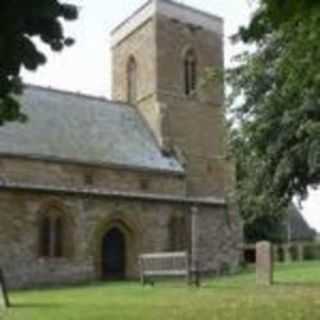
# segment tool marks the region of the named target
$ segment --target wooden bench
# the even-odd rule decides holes
[[[153,279],[163,277],[161,278],[170,277],[185,277],[187,282],[190,283],[191,272],[190,267],[189,256],[187,252],[168,252],[164,253],[143,254],[139,256],[141,284],[144,285],[148,282],[153,284]]]

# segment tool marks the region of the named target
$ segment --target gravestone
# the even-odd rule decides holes
[[[272,246],[270,242],[260,242],[256,244],[256,281],[258,285],[272,285],[273,279],[273,261]]]
[[[0,270],[0,310],[2,310],[8,308],[10,305],[7,290],[5,281],[3,273],[1,269]]]

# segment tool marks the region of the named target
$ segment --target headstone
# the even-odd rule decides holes
[[[256,278],[257,284],[262,285],[272,285],[273,279],[273,261],[272,246],[270,242],[260,242],[256,244]]]

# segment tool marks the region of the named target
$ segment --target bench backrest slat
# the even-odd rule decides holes
[[[142,254],[139,258],[140,262],[140,266],[141,280],[143,285],[147,277],[151,277],[178,276],[186,276],[189,280],[189,272],[190,274],[189,265],[189,256],[187,252],[167,252],[163,253]]]

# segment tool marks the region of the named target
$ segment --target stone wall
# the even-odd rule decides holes
[[[49,161],[29,159],[21,157],[10,157],[0,156],[0,179],[21,183],[30,183],[36,185],[50,186],[77,187],[85,187],[96,188],[111,191],[136,192],[178,195],[186,195],[184,176],[180,174],[138,170],[119,167],[115,168],[104,166],[99,166],[67,163],[54,161]]]
[[[168,104],[169,116],[171,120],[170,133],[171,131],[171,144],[175,146],[181,153],[185,159],[186,169],[187,191],[189,195],[196,196],[216,196],[225,197],[228,186],[228,165],[225,152],[225,145],[224,118],[214,107],[206,105],[200,105],[195,101],[190,101],[183,104],[180,99],[173,96],[161,94],[160,99]]]
[[[160,146],[162,138],[160,119],[160,111],[157,104],[156,94],[157,78],[157,61],[156,32],[155,16],[145,22],[112,48],[112,67],[113,65],[112,99],[128,102],[128,86],[127,67],[130,57],[134,57],[137,65],[137,106],[153,133]]]
[[[127,63],[132,55],[136,58],[138,69],[138,90],[137,107],[148,124],[162,149],[176,154],[181,162],[186,164],[187,193],[192,196],[225,196],[230,186],[228,164],[225,158],[226,154],[226,137],[224,101],[224,91],[222,83],[209,81],[205,87],[199,88],[195,95],[186,96],[184,92],[184,55],[189,48],[195,49],[197,57],[197,74],[199,85],[205,78],[208,67],[221,72],[224,66],[223,57],[223,38],[221,34],[188,24],[161,14],[157,13],[131,32],[112,48],[113,56],[113,98],[127,101]]]
[[[239,263],[242,258],[242,252],[239,248],[238,244],[242,242],[242,228],[237,218],[233,217],[227,207],[214,208],[214,212],[211,207],[200,207],[198,223],[199,231],[198,242],[199,262],[199,268],[202,273],[214,273],[219,274],[225,271],[234,271],[239,267]]]
[[[133,56],[136,61],[138,70],[137,74],[138,86],[137,99],[138,101],[154,93],[156,87],[155,76],[157,71],[156,64],[155,27],[155,23],[154,18],[150,18],[133,32],[129,34],[126,38],[112,48],[112,66],[113,70],[112,95],[113,100],[128,101],[128,95],[127,67],[129,59]]]
[[[225,158],[226,150],[226,133],[224,111],[224,95],[223,86],[217,82],[212,84],[209,80],[205,88],[198,88],[194,95],[186,96],[184,90],[184,55],[189,48],[193,49],[196,54],[198,84],[206,79],[206,70],[209,68],[221,71],[223,67],[223,41],[221,35],[195,26],[191,26],[162,15],[157,15],[157,34],[156,39],[158,51],[157,60],[157,97],[159,101],[167,106],[168,114],[167,118],[171,142],[175,147],[180,149],[187,161],[186,170],[188,194],[199,196],[219,195],[224,196],[228,187],[228,177],[227,162]]]
[[[2,191],[0,193],[0,213],[1,217],[0,232],[0,264],[6,275],[9,288],[29,287],[41,285],[71,283],[92,280],[101,278],[101,266],[102,238],[110,227],[117,226],[123,230],[126,238],[127,251],[126,277],[131,278],[138,278],[138,262],[137,258],[140,253],[161,252],[171,250],[169,230],[170,230],[170,220],[173,215],[185,215],[189,219],[190,205],[175,203],[114,199],[99,197],[82,197],[75,195],[52,195],[44,193],[21,191]],[[201,249],[200,260],[203,271],[216,271],[222,263],[226,263],[235,265],[239,262],[237,253],[233,248],[236,240],[230,228],[225,219],[224,211],[215,206],[204,206],[199,209],[201,220],[200,228],[201,236]],[[62,258],[45,258],[39,257],[39,220],[44,208],[48,208],[52,205],[59,207],[72,223],[67,241],[73,243],[73,251]]]
[[[177,19],[170,18],[164,15],[157,14],[156,21],[157,70],[157,92],[167,92],[175,95],[181,99],[181,103],[195,100],[201,104],[207,103],[213,106],[220,107],[224,105],[224,88],[222,83],[209,81],[207,85],[198,90],[193,97],[186,97],[184,88],[185,84],[184,73],[184,59],[185,55],[189,49],[193,49],[196,55],[198,80],[204,79],[207,68],[215,68],[216,71],[222,71],[224,67],[223,38],[222,35],[198,26],[187,24]]]

